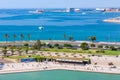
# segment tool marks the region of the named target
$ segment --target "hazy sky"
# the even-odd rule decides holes
[[[0,8],[65,8],[69,6],[71,7],[82,8],[86,8],[91,7],[89,8],[100,7],[120,7],[120,0],[0,0]]]

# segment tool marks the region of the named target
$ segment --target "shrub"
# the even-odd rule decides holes
[[[24,46],[28,47],[30,45],[27,43],[25,43]]]
[[[105,51],[103,50],[97,50],[96,53],[105,53]]]
[[[92,47],[93,47],[97,46],[94,44],[89,45]]]
[[[110,47],[106,45],[105,48],[108,49]]]
[[[47,44],[47,47],[52,48],[52,45],[51,44]]]
[[[88,53],[91,53],[91,51],[88,51]]]
[[[64,44],[64,47],[72,47],[72,45],[70,44]]]
[[[86,43],[81,43],[80,48],[84,50],[88,50],[89,48],[88,44]]]
[[[117,50],[114,46],[110,46],[110,48],[111,50],[116,51]]]
[[[109,67],[110,66],[114,64],[111,62],[108,63]]]
[[[54,46],[55,47],[59,47],[59,44],[56,43]]]
[[[103,48],[103,45],[98,45],[98,48]]]

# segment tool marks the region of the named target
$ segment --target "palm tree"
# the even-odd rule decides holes
[[[63,37],[65,41],[66,39],[66,34],[63,34]]]
[[[90,36],[89,40],[93,41],[92,42],[96,40],[96,37],[94,36]]]
[[[72,41],[73,39],[73,37],[71,36],[69,36],[69,41]]]
[[[17,34],[13,34],[14,44],[15,46],[16,35]]]
[[[31,35],[29,34],[27,34],[28,41],[30,41]]]
[[[6,43],[7,43],[9,36],[7,33],[5,34],[4,35],[5,40],[6,38]]]
[[[21,41],[23,41],[24,37],[23,33],[22,35],[21,33],[20,36]]]

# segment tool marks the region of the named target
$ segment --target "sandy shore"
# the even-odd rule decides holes
[[[25,72],[37,71],[46,70],[55,70],[57,69],[70,70],[82,71],[95,72],[107,73],[120,74],[120,67],[114,68],[110,68],[110,66],[106,66],[96,65],[97,66],[93,65],[87,65],[83,66],[85,65],[75,64],[62,63],[54,62],[47,62],[49,63],[44,62],[40,63],[34,62],[30,63],[6,63],[0,71],[0,74],[10,73]]]

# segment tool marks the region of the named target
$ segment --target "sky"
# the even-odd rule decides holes
[[[0,8],[65,8],[71,6],[69,7],[80,8],[94,8],[101,7],[99,8],[108,7],[120,7],[120,0],[0,0]]]

